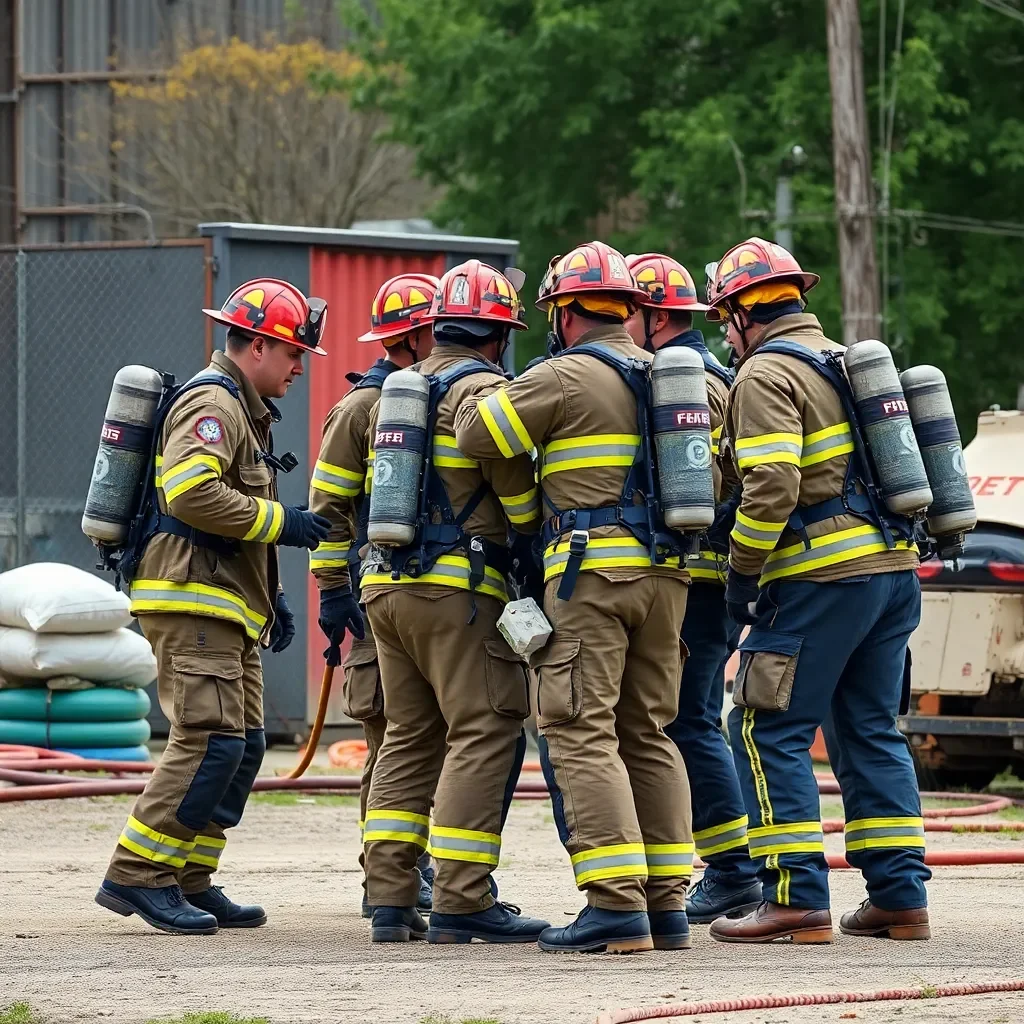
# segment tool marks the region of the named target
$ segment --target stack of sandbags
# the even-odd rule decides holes
[[[0,743],[18,743],[74,752],[86,757],[123,760],[147,760],[150,729],[146,717],[152,704],[143,689],[156,678],[156,661],[149,643],[139,633],[127,628],[131,621],[128,598],[104,580],[69,565],[57,563],[34,563],[0,574]]]

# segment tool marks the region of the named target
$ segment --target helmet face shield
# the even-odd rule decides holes
[[[307,344],[311,347],[319,347],[325,334],[327,319],[327,301],[317,297],[310,297],[308,301],[309,311],[306,327],[306,334]]]

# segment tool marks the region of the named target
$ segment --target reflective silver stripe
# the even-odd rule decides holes
[[[736,441],[736,459],[741,462],[751,458],[778,453],[787,453],[792,454],[799,458],[802,450],[802,443],[798,442],[780,440],[749,446],[742,441]]]
[[[162,487],[165,492],[177,490],[181,484],[196,477],[205,476],[212,478],[218,478],[219,474],[214,468],[204,463],[199,463],[179,472],[173,469],[163,474],[161,480]]]
[[[479,466],[479,462],[468,458],[461,453],[457,446],[455,437],[447,435],[435,435],[433,443],[433,460],[435,464],[439,464],[451,468],[475,468]]]
[[[646,854],[646,862],[649,868],[656,866],[669,866],[674,867],[678,866],[683,868],[692,867],[694,857],[694,853],[685,853],[681,852],[672,854],[667,853],[661,854]]]
[[[193,844],[189,842],[180,847],[171,846],[158,841],[133,828],[129,823],[123,827],[122,836],[138,846],[142,847],[154,854],[150,859],[157,860],[179,867],[184,866],[188,855],[193,850]]]
[[[649,560],[649,553],[647,549],[639,545],[632,545],[628,546],[600,547],[588,546],[583,557],[585,561],[612,558],[636,558]],[[567,562],[571,553],[567,550],[544,556],[544,567],[545,571],[556,566],[562,565]]]
[[[634,459],[639,449],[639,445],[631,444],[591,444],[581,441],[577,447],[560,449],[553,452],[545,451],[543,462],[545,469],[561,462],[568,462],[583,458],[589,459],[602,457],[625,456]]]
[[[373,817],[365,822],[365,833],[382,832],[402,832],[415,834],[427,839],[429,835],[429,825],[401,818],[393,818]]]
[[[430,834],[431,849],[433,854],[443,859],[446,851],[461,851],[492,855],[496,858],[500,853],[500,844],[478,840],[438,835],[435,831]]]
[[[538,510],[539,506],[539,499],[536,491],[532,497],[525,501],[517,503],[510,503],[504,498],[499,495],[503,508],[508,516],[528,516]]]
[[[575,877],[594,871],[612,867],[636,867],[638,871],[645,872],[648,858],[642,853],[629,853],[589,858],[573,864]]]
[[[262,505],[266,505],[266,518],[257,535],[249,539],[259,543],[266,543],[272,532],[275,524],[275,503],[264,499],[255,499]]]
[[[906,826],[882,828],[878,827],[857,829],[846,834],[847,842],[868,838],[899,837],[925,837],[925,827]]]
[[[712,578],[724,582],[724,578],[727,571],[727,556],[716,557],[713,553],[701,552],[700,555],[687,558],[685,568],[696,578]]]
[[[342,548],[335,550],[323,550],[325,545],[321,544],[316,550],[310,553],[310,563],[314,562],[323,564],[328,563],[343,563],[347,562],[350,545],[347,544]]]
[[[183,610],[194,613],[197,605],[204,605],[220,608],[230,613],[230,617],[249,625],[258,632],[265,624],[266,619],[258,619],[237,604],[225,598],[210,593],[180,592],[168,590],[131,587],[131,601],[155,601],[182,605]]]
[[[199,857],[204,857],[218,862],[224,850],[224,846],[214,846],[205,844],[198,838],[195,846],[188,856],[188,860],[192,861]]]
[[[481,406],[486,408],[493,418],[495,425],[500,432],[506,444],[514,455],[522,454],[528,450],[529,446],[524,445],[510,421],[504,409],[500,403],[499,396],[503,392],[499,391],[484,399]]]
[[[754,541],[769,542],[773,545],[777,542],[786,524],[779,525],[778,529],[762,529],[753,527],[743,522],[737,516],[732,533]]]
[[[765,570],[774,573],[808,562],[828,557],[849,550],[884,541],[879,530],[872,528],[853,536],[817,544],[809,549],[803,549],[793,555],[778,557],[772,554],[766,562]],[[813,540],[818,541],[820,537]]]
[[[851,443],[852,441],[852,436],[848,428],[844,432],[804,445],[802,452],[802,458],[805,460],[811,457],[827,450]]]
[[[812,831],[774,832],[766,835],[755,835],[748,832],[748,844],[751,857],[765,856],[770,852],[785,852],[777,848],[816,844],[822,846],[824,841],[823,833],[820,829]]]
[[[735,828],[703,839],[695,836],[695,842],[697,853],[702,856],[711,851],[721,847],[732,848],[733,844],[738,845],[747,844],[747,825],[742,825]]]
[[[357,494],[362,488],[362,479],[352,478],[331,472],[325,469],[321,464],[317,464],[312,475],[312,482],[315,488],[317,483],[325,483],[341,489],[348,495]]]

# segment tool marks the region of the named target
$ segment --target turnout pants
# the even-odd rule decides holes
[[[593,572],[582,572],[568,601],[556,599],[557,579],[547,584],[544,609],[555,630],[548,643],[531,662],[539,677],[537,706],[541,761],[551,794],[558,833],[570,856],[577,886],[587,892],[590,905],[609,910],[683,909],[693,858],[689,785],[680,753],[663,728],[676,717],[681,661],[680,632],[687,600],[687,583],[665,575],[615,583]]]
[[[828,871],[824,853],[819,797],[809,752],[817,727],[823,726],[831,764],[841,786],[846,818],[846,859],[865,876],[868,895],[874,905],[891,911],[927,906],[925,883],[932,875],[924,863],[925,841],[919,794],[909,749],[895,722],[901,703],[909,694],[908,639],[920,619],[920,586],[915,572],[903,571],[820,583],[781,580],[764,587],[757,605],[758,620],[740,646],[741,664],[733,692],[738,705],[729,715],[730,734],[750,823],[748,834],[750,855],[757,862],[766,900],[799,908],[829,908]]]
[[[225,847],[226,829],[238,825],[265,752],[262,668],[256,644],[240,626],[214,618],[176,614],[149,614],[139,617],[143,632],[154,648],[158,665],[158,699],[170,723],[170,735],[161,760],[135,805],[121,835],[105,877],[124,886],[162,887],[178,882],[186,894],[207,890]]]
[[[664,729],[681,753],[691,787],[694,843],[697,855],[706,863],[705,877],[741,887],[755,883],[757,866],[750,860],[747,842],[747,816],[732,754],[721,727],[726,662],[738,644],[740,629],[727,615],[723,587],[715,583],[692,583],[681,635],[688,652],[681,675],[678,716]]]
[[[434,909],[441,913],[472,913],[494,905],[488,876],[499,861],[502,828],[526,748],[522,722],[529,710],[527,669],[498,632],[496,622],[504,606],[496,598],[462,591],[414,591],[412,585],[370,596],[366,608],[376,638],[387,725],[370,784],[364,835],[368,900],[374,906],[415,906],[420,882],[415,862],[428,846],[435,862]]]

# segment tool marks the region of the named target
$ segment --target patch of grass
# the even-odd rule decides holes
[[[821,800],[821,817],[824,819],[844,818],[844,807],[842,801],[837,799]]]
[[[174,1018],[158,1018],[152,1019],[146,1024],[270,1024],[269,1020],[263,1017],[255,1018],[242,1018],[232,1013],[217,1011],[210,1011],[198,1013],[187,1013],[180,1017]]]
[[[465,1018],[458,1022],[448,1015],[440,1015],[432,1014],[421,1019],[419,1024],[503,1024],[496,1018]]]
[[[0,1024],[41,1024],[41,1020],[35,1013],[27,1002],[15,1002],[0,1011]]]
[[[936,986],[929,984],[924,984],[921,988],[922,998],[933,999],[938,997],[938,991]]]
[[[310,804],[340,806],[358,806],[359,800],[354,796],[325,794],[310,794],[291,791],[267,791],[250,794],[249,802],[278,806],[295,806],[301,804]]]
[[[1024,807],[1014,806],[1010,806],[998,812],[997,816],[1002,819],[1010,821],[1024,821]]]
[[[989,788],[1001,790],[1024,790],[1024,778],[1019,777],[1008,768],[995,777]]]

